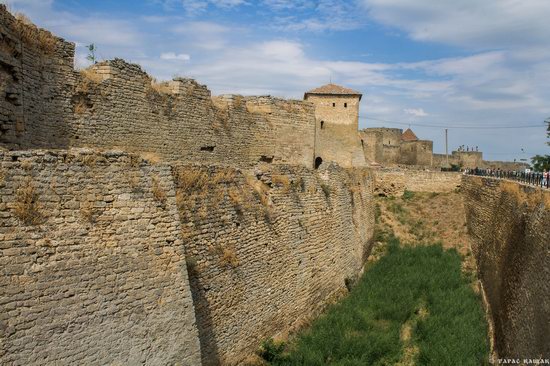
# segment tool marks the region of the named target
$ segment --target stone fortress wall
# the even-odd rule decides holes
[[[178,78],[169,82],[157,83],[138,66],[119,59],[102,62],[80,72],[74,71],[74,45],[45,31],[17,20],[2,7],[0,11],[0,73],[2,80],[0,106],[0,147],[12,149],[88,147],[107,148],[116,146],[128,151],[157,154],[163,159],[195,162],[252,165],[260,161],[278,164],[294,164],[312,167],[317,157],[326,162],[333,161],[344,167],[363,166],[373,162],[388,166],[403,164],[437,168],[447,165],[444,155],[433,154],[433,142],[426,140],[402,141],[402,129],[388,128],[369,128],[357,132],[360,94],[344,95],[306,95],[305,101],[287,100],[269,97],[244,97],[236,95],[213,97],[207,88],[190,79]],[[481,153],[456,151],[450,156],[449,163],[467,167],[522,168],[517,164],[483,161]]]
[[[70,363],[94,365],[114,364],[202,364],[234,364],[255,351],[263,339],[297,328],[322,309],[327,302],[346,291],[346,286],[358,276],[370,249],[374,218],[372,177],[364,170],[345,170],[333,164],[317,170],[296,166],[264,164],[250,170],[202,165],[154,164],[137,156],[117,151],[98,153],[88,150],[36,150],[0,153],[0,215],[1,275],[0,328],[2,332],[0,364],[21,363],[27,365]]]
[[[0,11],[0,72],[2,79],[0,110],[0,147],[11,149],[89,147],[107,148],[115,146],[131,151],[153,153],[167,160],[182,160],[208,163],[245,164],[252,165],[260,161],[313,166],[314,158],[315,121],[313,105],[307,102],[264,97],[225,96],[212,98],[209,90],[190,79],[177,79],[168,83],[156,84],[139,66],[117,59],[96,64],[90,69],[80,72],[73,70],[74,45],[52,35],[48,32],[19,22],[2,7]]]
[[[419,170],[396,168],[383,168],[374,170],[375,184],[374,194],[380,196],[402,196],[405,190],[417,192],[453,192],[460,188],[461,182],[461,173],[457,172],[448,172]]]
[[[2,77],[0,105],[0,146],[12,151],[0,152],[0,244],[2,267],[0,313],[0,362],[25,364],[64,363],[104,364],[237,363],[258,347],[262,339],[292,331],[340,293],[359,275],[370,248],[374,226],[373,187],[385,181],[408,190],[447,190],[456,188],[458,173],[415,172],[401,175],[390,171],[371,172],[363,169],[345,169],[329,163],[331,159],[346,165],[362,165],[356,151],[372,156],[389,157],[389,166],[405,160],[418,166],[435,160],[429,141],[402,143],[401,130],[383,129],[369,133],[335,129],[336,144],[354,143],[345,154],[326,159],[319,169],[314,169],[319,129],[314,103],[265,97],[211,96],[209,90],[192,80],[179,78],[166,83],[156,83],[139,67],[118,59],[103,62],[79,73],[73,69],[74,45],[16,20],[0,5],[0,73]]]
[[[185,243],[181,236],[182,224],[178,218],[175,186],[169,165],[154,165],[120,152],[97,154],[90,152],[74,153],[64,150],[50,151],[35,150],[0,153],[0,269],[0,365],[84,364],[89,365],[122,364],[182,364],[196,365],[200,363],[200,346],[191,289],[186,268]]]
[[[4,5],[0,6],[0,146],[12,149],[23,149],[32,147],[49,148],[67,148],[72,111],[71,100],[75,81],[73,65],[74,53],[74,44],[66,42],[47,31],[17,20],[7,11]]]
[[[495,340],[495,347],[499,357],[516,359],[531,358],[529,359],[547,358],[550,353],[550,276],[548,264],[550,260],[549,244],[550,240],[550,191],[528,186],[515,182],[484,177],[464,175],[462,179],[462,187],[466,211],[468,230],[472,240],[472,248],[477,264],[477,269],[492,316]]]
[[[360,273],[371,246],[374,225],[373,176],[364,169],[344,169],[328,162],[314,171],[315,118],[313,103],[264,97],[221,96],[212,98],[206,88],[186,78],[156,85],[139,67],[117,59],[101,63],[80,73],[73,70],[74,45],[18,21],[0,5],[0,65],[2,69],[1,130],[0,148],[0,257],[2,272],[0,279],[0,364],[40,365],[45,364],[235,364],[257,349],[262,340],[297,328],[343,292]]]
[[[396,128],[367,128],[359,131],[360,137],[363,142],[363,148],[366,161],[370,164],[374,163],[388,167],[402,165],[416,166],[420,168],[429,169],[437,169],[454,165],[464,168],[485,168],[523,171],[528,165],[522,162],[490,161],[483,160],[482,152],[478,151],[453,151],[448,157],[444,154],[433,153],[433,141],[427,140],[421,140],[417,138],[410,140],[403,140],[404,133],[402,129]]]

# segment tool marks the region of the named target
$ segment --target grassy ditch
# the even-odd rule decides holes
[[[444,250],[441,245],[411,246],[402,246],[397,238],[391,236],[387,238],[387,253],[372,264],[347,298],[332,307],[309,328],[286,345],[270,341],[265,343],[262,349],[262,357],[272,365],[362,365],[482,365],[488,357],[487,329],[480,299],[474,292],[470,280],[461,272],[461,258],[455,249]]]

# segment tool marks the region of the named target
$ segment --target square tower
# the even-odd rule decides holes
[[[304,100],[312,102],[315,106],[316,128],[315,155],[316,166],[322,161],[333,161],[344,167],[361,166],[366,165],[362,146],[358,131],[359,104],[363,94],[354,90],[331,83],[309,91],[304,94]]]

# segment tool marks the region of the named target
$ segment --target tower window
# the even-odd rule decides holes
[[[347,103],[344,103],[344,107],[347,108]]]
[[[320,128],[323,129],[324,127],[324,121],[321,121],[320,124]]]
[[[335,107],[336,105],[336,103],[332,103],[332,106]]]

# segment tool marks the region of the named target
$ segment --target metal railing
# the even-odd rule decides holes
[[[550,177],[548,172],[544,173],[536,172],[512,171],[506,171],[498,169],[482,169],[476,168],[474,169],[465,169],[464,172],[466,174],[472,175],[492,177],[496,178],[514,180],[522,183],[544,188],[550,189]]]

